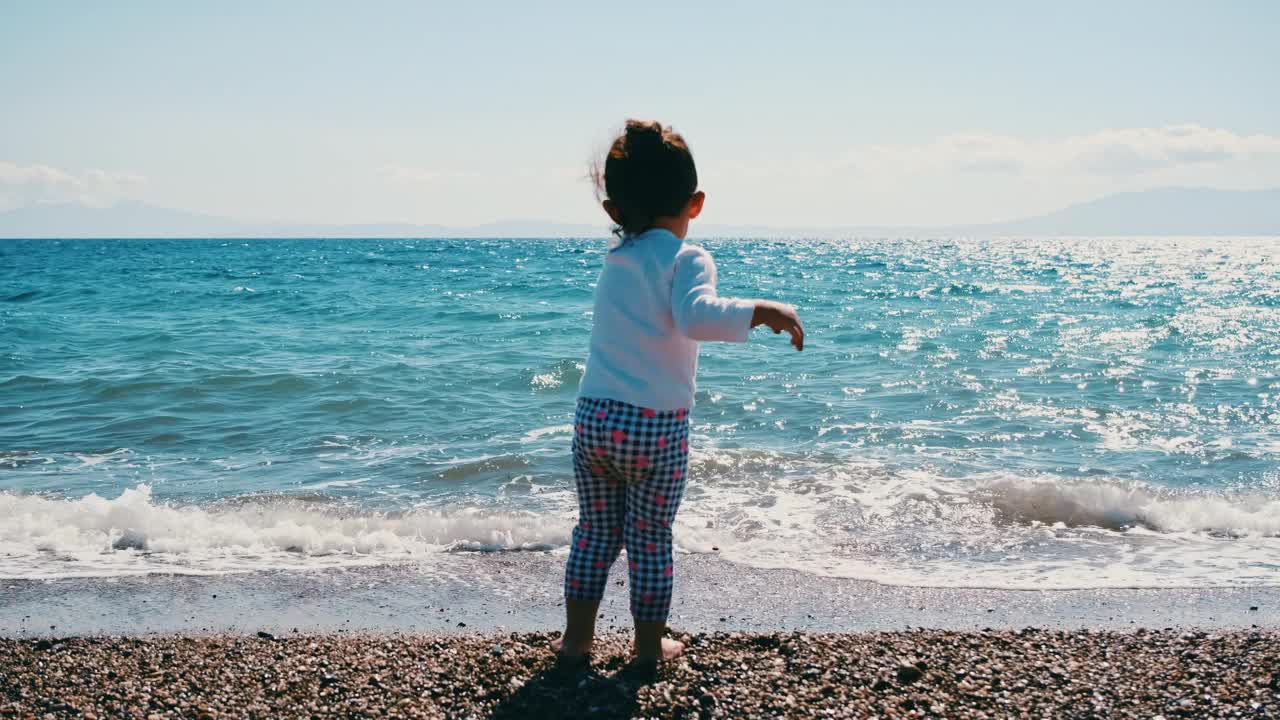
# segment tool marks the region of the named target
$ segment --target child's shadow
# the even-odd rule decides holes
[[[496,706],[491,716],[491,720],[507,720],[549,718],[632,718],[637,708],[637,693],[643,685],[654,680],[653,673],[628,667],[611,675],[604,675],[594,668],[567,669],[553,665],[534,676]]]

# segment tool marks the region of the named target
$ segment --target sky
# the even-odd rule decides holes
[[[405,222],[465,225],[512,219],[605,223],[586,172],[628,116],[658,119],[685,135],[695,153],[709,223],[762,225],[930,225],[1003,221],[1033,215],[1111,193],[1173,185],[1243,189],[1280,188],[1280,4],[1270,0],[1075,2],[551,2],[237,2],[0,0],[0,211],[37,203],[109,204],[133,201],[245,220],[320,223]]]

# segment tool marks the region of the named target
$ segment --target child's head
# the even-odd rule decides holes
[[[603,191],[605,209],[616,224],[615,234],[633,235],[654,227],[664,227],[683,237],[688,221],[700,213],[705,196],[697,188],[697,174],[692,154],[682,136],[656,121],[627,120],[624,132],[613,141],[606,158],[602,172],[598,166],[592,172],[598,191]]]

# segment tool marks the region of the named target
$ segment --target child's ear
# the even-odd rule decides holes
[[[690,199],[686,207],[685,214],[689,219],[694,219],[698,217],[702,211],[705,200],[705,193],[701,191],[696,191]]]
[[[611,200],[605,199],[602,204],[603,208],[616,225],[622,225],[621,215],[615,204]]]

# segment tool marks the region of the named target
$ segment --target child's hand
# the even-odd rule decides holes
[[[751,324],[753,328],[761,324],[768,325],[777,335],[785,330],[791,337],[791,344],[799,351],[803,351],[804,333],[802,325],[794,307],[786,304],[773,301],[762,300],[756,302]]]

